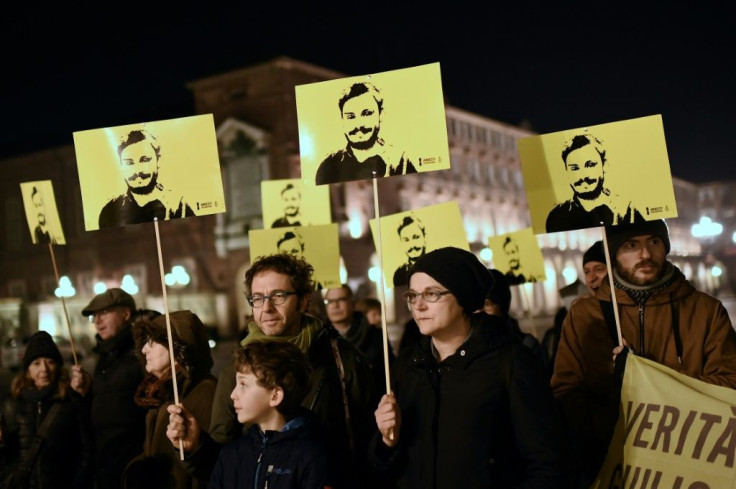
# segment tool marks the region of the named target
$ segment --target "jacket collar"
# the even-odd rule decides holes
[[[471,315],[471,333],[464,343],[458,348],[456,352],[448,357],[439,364],[452,366],[456,368],[465,368],[481,355],[506,345],[514,339],[513,331],[508,322],[499,317],[489,315],[483,312]],[[437,360],[432,352],[431,337],[422,337],[413,364],[418,368],[430,368],[438,365]]]

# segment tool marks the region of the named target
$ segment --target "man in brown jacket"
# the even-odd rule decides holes
[[[663,220],[607,228],[622,335],[631,353],[648,358],[694,378],[713,384],[736,388],[736,334],[726,311],[720,301],[697,290],[667,258],[670,248],[667,226]],[[592,480],[597,474],[604,459],[618,414],[621,376],[620,368],[614,369],[613,352],[618,343],[609,284],[605,279],[594,296],[579,300],[572,307],[564,322],[551,383],[555,395],[579,441],[582,467],[587,480]],[[624,362],[616,362],[618,368]]]

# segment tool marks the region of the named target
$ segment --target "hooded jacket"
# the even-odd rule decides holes
[[[565,475],[560,425],[544,372],[539,362],[500,318],[480,313],[471,316],[471,334],[454,354],[439,363],[432,352],[431,339],[424,336],[413,351],[399,356],[394,374],[394,391],[400,407],[402,421],[398,445],[390,450],[376,436],[371,451],[375,462],[396,474],[402,487],[444,489],[469,488],[529,488],[550,489],[561,487]]]
[[[273,431],[261,432],[257,425],[252,425],[247,434],[224,446],[220,452],[208,486],[211,489],[252,489],[256,488],[281,489],[297,488],[304,489],[323,489],[327,481],[327,471],[326,454],[321,443],[321,429],[315,415],[304,408],[301,414],[287,423],[281,431]]]
[[[695,289],[679,270],[673,266],[673,278],[669,285],[653,294],[640,306],[622,289],[616,291],[622,335],[635,353],[707,383],[736,388],[736,334],[726,311],[720,301]],[[620,392],[620,384],[613,372],[612,350],[617,346],[607,326],[600,302],[611,304],[609,283],[604,281],[594,296],[582,299],[573,304],[564,322],[551,383],[555,396],[560,403],[572,428],[581,438],[581,453],[587,474],[594,477],[603,461],[618,415]],[[682,353],[678,355],[678,344],[681,340]]]
[[[316,332],[306,349],[306,354],[313,373],[312,388],[302,404],[316,415],[322,426],[326,451],[331,464],[330,473],[334,474],[337,482],[336,487],[353,487],[356,481],[366,480],[365,454],[369,441],[376,429],[373,413],[376,398],[370,368],[364,355],[332,328],[324,325],[316,318],[302,314],[302,329],[309,328]],[[217,457],[217,450],[225,443],[231,441],[242,434],[242,426],[237,421],[230,395],[235,384],[235,370],[232,362],[228,362],[220,372],[213,407],[209,434],[203,434],[200,448],[187,456],[187,465],[193,473],[205,476],[211,472]],[[350,416],[353,446],[349,445],[342,385],[333,346],[338,350],[345,376],[345,392]],[[346,478],[350,485],[344,485]],[[243,343],[249,341],[247,336]]]
[[[206,487],[206,481],[200,481],[189,475],[179,460],[179,452],[165,435],[169,420],[167,406],[174,403],[173,385],[170,375],[165,374],[160,379],[149,373],[144,379],[136,395],[138,403],[150,405],[146,415],[146,434],[141,454],[133,460],[126,470],[125,480],[129,487],[141,487],[139,482],[144,481],[148,484],[172,484],[161,487],[174,487],[178,489]],[[177,311],[170,314],[170,318],[175,355],[177,359],[176,378],[180,403],[196,418],[200,426],[209,426],[212,402],[217,380],[209,373],[213,363],[209,347],[206,329],[197,316],[188,311]],[[161,316],[147,325],[139,322],[133,327],[137,345],[143,344],[149,338],[156,342],[167,345],[165,316]],[[147,388],[154,385],[157,389]]]

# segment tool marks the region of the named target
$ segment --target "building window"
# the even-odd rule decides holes
[[[495,148],[500,149],[502,143],[501,134],[495,131],[491,131],[491,146]]]

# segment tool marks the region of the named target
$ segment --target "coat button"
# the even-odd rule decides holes
[[[460,353],[461,356],[465,356],[466,354],[465,350],[461,350]]]

